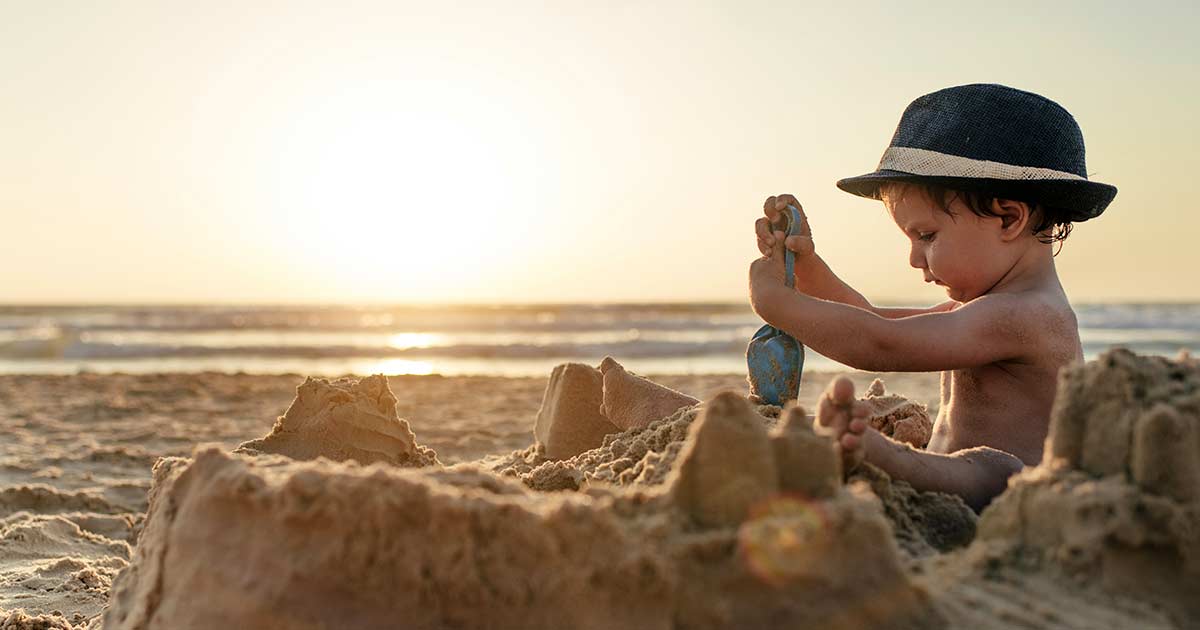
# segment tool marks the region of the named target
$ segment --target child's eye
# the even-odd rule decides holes
[[[918,233],[918,239],[922,241],[929,242],[935,239],[934,238],[936,233],[932,232],[926,232],[922,233]]]

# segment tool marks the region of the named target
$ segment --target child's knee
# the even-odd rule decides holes
[[[981,510],[996,496],[1003,492],[1007,487],[1009,478],[1024,469],[1024,463],[1014,455],[991,447],[981,446],[956,452],[953,456],[971,464],[975,479],[971,486],[977,491],[971,493],[965,498],[970,506],[977,511]]]
[[[1006,479],[1024,469],[1024,463],[1013,454],[990,447],[982,446],[959,451],[953,454],[975,465],[983,475],[990,479],[1008,480]]]

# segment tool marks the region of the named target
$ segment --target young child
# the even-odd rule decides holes
[[[1055,270],[1053,244],[1067,237],[1072,223],[1097,217],[1115,196],[1116,187],[1087,180],[1082,134],[1070,113],[1045,97],[999,85],[979,84],[948,88],[917,98],[905,111],[876,172],[838,181],[838,187],[853,194],[882,200],[896,225],[910,242],[909,264],[947,292],[948,302],[922,309],[876,307],[836,275],[815,251],[811,230],[788,238],[771,226],[788,204],[803,209],[792,195],[769,197],[755,226],[762,258],[750,265],[750,301],[759,316],[823,355],[853,367],[871,371],[941,371],[941,401],[930,442],[924,451],[893,441],[868,427],[849,378],[834,379],[819,401],[815,422],[835,437],[848,471],[864,459],[917,488],[957,494],[978,511],[1005,488],[1009,475],[1040,461],[1060,368],[1083,359],[1076,319]],[[784,285],[783,247],[796,251],[795,290]]]

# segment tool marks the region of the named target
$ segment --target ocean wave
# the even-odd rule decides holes
[[[436,362],[438,366],[463,364],[482,373],[540,360],[588,360],[609,355],[648,362],[663,369],[692,369],[698,356],[711,363],[718,359],[739,370],[747,341],[761,323],[744,304],[668,305],[528,305],[484,307],[0,307],[0,372],[45,371],[142,362],[186,370],[193,364],[232,366],[285,364],[300,370],[341,365],[348,361]],[[1180,349],[1200,350],[1200,304],[1106,304],[1077,306],[1081,337],[1086,357],[1118,345],[1145,354],[1175,355]]]
[[[29,329],[0,330],[0,357],[11,359],[34,359],[61,358],[73,347],[80,343],[80,333],[74,328],[58,326],[41,326]]]
[[[307,335],[223,335],[151,334],[120,336],[114,341],[104,341],[105,335],[83,334],[71,329],[39,330],[24,337],[4,339],[0,334],[0,360],[23,362],[35,360],[112,360],[164,358],[183,359],[213,357],[251,357],[287,359],[392,358],[414,359],[455,358],[490,360],[587,357],[610,355],[631,358],[678,358],[743,352],[754,328],[741,328],[719,331],[617,331],[584,335],[546,334],[465,335],[459,338],[427,338],[418,333],[379,337],[355,335],[314,338]],[[1174,330],[1156,331],[1115,329],[1084,332],[1083,349],[1089,357],[1114,346],[1125,347],[1144,354],[1176,354],[1180,349],[1200,349],[1200,332]],[[147,342],[154,339],[169,340],[173,343]]]
[[[38,358],[81,359],[122,359],[222,357],[260,357],[317,359],[340,358],[453,358],[507,359],[613,355],[627,357],[684,357],[735,351],[744,352],[746,339],[698,342],[646,341],[636,339],[623,342],[594,344],[578,343],[480,345],[472,344],[444,346],[399,348],[387,346],[321,345],[312,346],[296,345],[192,346],[141,344],[72,343],[64,346],[48,343],[35,347],[29,344],[0,348],[0,357],[8,359]]]
[[[555,305],[355,307],[288,307],[278,306],[256,307],[0,307],[0,327],[59,325],[94,331],[141,331],[296,330],[319,331],[393,331],[422,330],[444,332],[483,331],[558,331],[571,332],[628,328],[651,329],[712,329],[758,321],[747,304],[586,305]]]
[[[1164,330],[1168,329],[1200,332],[1200,304],[1105,304],[1101,305],[1083,305],[1075,307],[1079,328],[1084,329],[1135,330]]]

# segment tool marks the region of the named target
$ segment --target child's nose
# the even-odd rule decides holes
[[[911,266],[918,269],[923,269],[927,267],[923,253],[915,242],[910,246],[910,254],[909,261]]]

